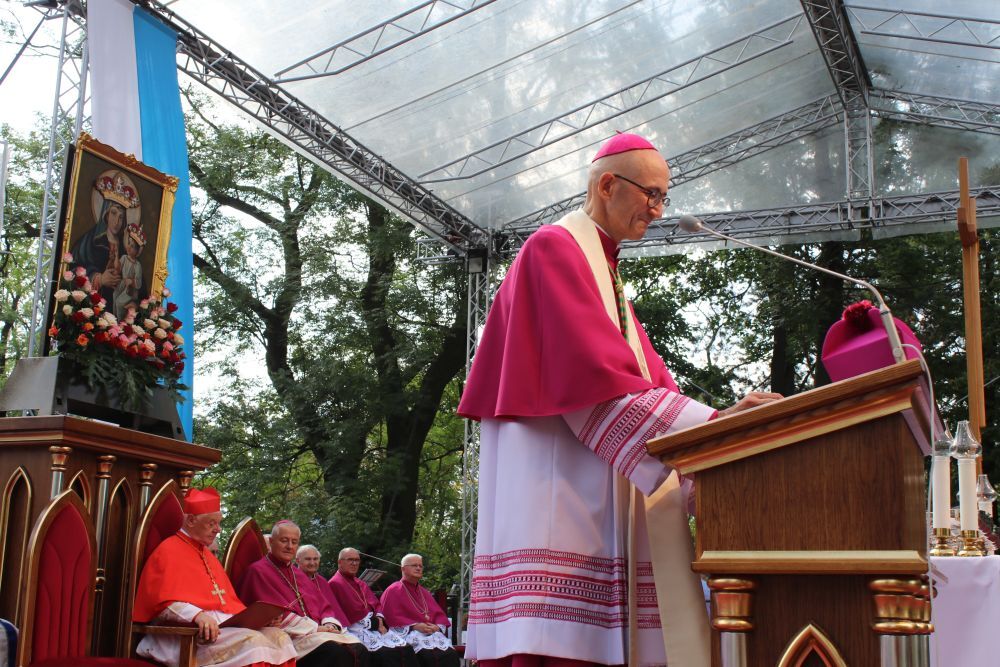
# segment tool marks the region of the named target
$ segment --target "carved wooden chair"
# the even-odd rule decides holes
[[[172,626],[132,623],[132,607],[134,603],[139,577],[148,558],[159,544],[165,539],[175,534],[181,527],[183,520],[183,508],[179,499],[179,488],[175,480],[170,480],[153,497],[143,515],[136,536],[134,552],[135,557],[129,574],[126,617],[131,625],[131,632],[124,635],[130,643],[129,650],[133,655],[141,635],[147,634],[168,635],[180,638],[180,653],[178,667],[195,667],[196,642],[197,628],[193,626]]]
[[[37,518],[29,540],[27,566],[21,583],[27,624],[21,629],[17,665],[37,667],[89,667],[93,666],[118,667],[135,666],[150,667],[150,662],[114,657],[103,658],[90,656],[93,622],[97,561],[96,539],[94,527],[84,503],[74,490],[68,490],[55,497]]]
[[[226,572],[236,591],[240,589],[242,579],[248,567],[255,562],[261,559],[268,551],[266,542],[257,522],[251,517],[247,517],[239,523],[228,543],[223,561]]]

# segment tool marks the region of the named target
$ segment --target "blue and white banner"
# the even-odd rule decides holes
[[[178,305],[177,317],[186,325],[182,331],[188,356],[182,378],[183,384],[193,387],[193,272],[190,185],[184,121],[179,92],[176,58],[176,33],[127,0],[90,0],[87,5],[93,137],[125,153],[131,153],[146,164],[179,179],[172,217],[171,234],[167,263],[168,277],[166,283],[171,292],[170,300]],[[192,392],[187,390],[183,404],[177,407],[188,439],[192,436]]]

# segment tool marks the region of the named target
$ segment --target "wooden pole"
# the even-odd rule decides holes
[[[962,156],[959,160],[960,205],[958,209],[957,222],[962,248],[963,280],[963,294],[967,363],[969,422],[973,434],[981,443],[981,431],[985,426],[984,372],[983,368],[979,272],[979,243],[976,222],[976,200],[969,196],[968,169],[968,159]],[[977,474],[981,473],[982,463],[980,455],[977,465]]]

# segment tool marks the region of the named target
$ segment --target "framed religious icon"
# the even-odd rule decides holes
[[[64,219],[60,230],[54,290],[70,273],[89,281],[90,289],[105,299],[105,309],[120,318],[150,296],[159,301],[167,275],[167,254],[171,230],[171,218],[178,180],[146,165],[82,132],[78,139],[63,202]]]

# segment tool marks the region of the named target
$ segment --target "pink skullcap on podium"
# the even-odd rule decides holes
[[[221,511],[221,502],[219,493],[215,488],[207,487],[204,489],[191,488],[185,496],[184,505],[184,513],[196,515],[219,512]]]
[[[618,133],[605,142],[594,157],[592,162],[611,155],[637,150],[658,150],[651,143],[639,135],[630,133]]]
[[[848,307],[844,312],[843,317],[831,326],[824,340],[822,351],[822,361],[832,381],[838,381],[895,364],[887,333],[882,322],[879,309],[867,301],[861,301]],[[902,343],[912,345],[921,350],[922,346],[908,326],[898,319],[893,318]],[[905,358],[917,358],[917,352],[904,346]]]

